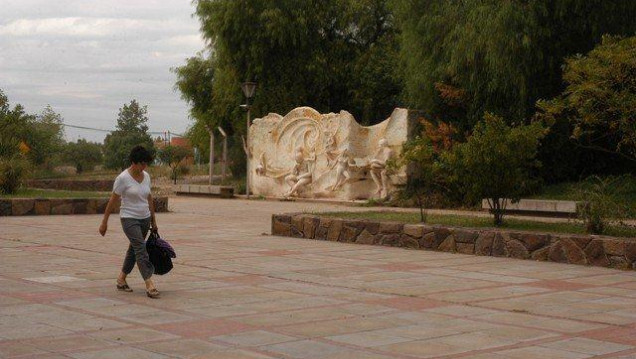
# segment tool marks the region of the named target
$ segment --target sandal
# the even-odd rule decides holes
[[[117,287],[118,290],[126,292],[133,292],[133,290],[129,287],[127,283],[121,284],[117,283],[116,287]]]
[[[152,289],[148,291],[146,291],[148,297],[151,298],[158,298],[160,296],[160,292],[155,288]]]

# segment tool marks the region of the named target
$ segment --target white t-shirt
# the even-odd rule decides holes
[[[118,175],[114,182],[113,192],[121,197],[120,218],[128,218],[143,219],[147,218],[151,215],[148,202],[148,197],[151,192],[151,186],[150,175],[145,171],[143,171],[143,181],[140,183],[135,180],[129,172],[127,168],[122,173]]]

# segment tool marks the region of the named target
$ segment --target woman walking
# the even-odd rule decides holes
[[[153,202],[151,192],[151,183],[149,174],[145,170],[148,164],[152,162],[152,154],[142,146],[137,146],[132,149],[129,159],[132,164],[115,179],[112,193],[106,208],[102,222],[99,228],[99,232],[103,237],[106,233],[109,216],[116,202],[121,198],[120,217],[123,230],[130,242],[121,271],[117,279],[117,289],[126,292],[133,292],[125,280],[136,264],[145,282],[147,297],[156,298],[160,295],[151,278],[154,272],[154,267],[150,261],[145,246],[145,238],[150,226],[156,231],[157,227]]]

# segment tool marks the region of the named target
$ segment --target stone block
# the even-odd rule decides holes
[[[588,264],[587,257],[583,249],[578,246],[576,242],[567,238],[563,238],[559,241],[561,242],[563,252],[567,260],[567,263],[576,264]]]
[[[300,214],[295,214],[297,215],[292,215],[291,220],[291,226],[292,236],[297,237],[297,236],[302,237],[303,237],[302,231],[303,227],[303,223],[304,217]]]
[[[515,239],[510,239],[504,243],[505,251],[506,256],[509,257],[521,259],[526,259],[530,257],[529,253],[525,246],[519,241]]]
[[[553,243],[550,247],[550,249],[548,255],[548,259],[551,261],[555,262],[566,263],[567,259],[563,251],[563,246],[560,240]]]
[[[327,239],[328,227],[319,226],[316,230],[314,239],[319,240],[325,240]]]
[[[433,244],[432,242],[431,248],[435,249],[439,247],[451,234],[451,232],[449,229],[442,227],[434,227],[434,235],[435,233]]]
[[[630,269],[631,267],[631,263],[630,263],[626,260],[624,256],[609,256],[609,258],[610,266],[614,268],[621,269]]]
[[[320,221],[318,217],[312,216],[306,216],[308,217],[304,217],[303,224],[303,233],[305,234],[305,238],[309,238],[311,239],[315,238],[315,234],[316,230],[320,223]]]
[[[357,237],[354,242],[360,244],[365,244],[370,245],[375,244],[375,235],[372,234],[365,228]]]
[[[402,223],[392,222],[381,222],[379,228],[379,233],[386,234],[397,233],[401,233],[404,225]]]
[[[283,215],[272,215],[272,227],[271,229],[272,235],[279,236],[291,236],[291,230],[290,217]]]
[[[290,227],[291,237],[300,238],[304,238],[304,236],[303,232],[298,229],[297,227],[291,226]]]
[[[479,234],[477,231],[471,230],[459,230],[459,229],[453,231],[453,235],[456,243],[467,243],[474,244]]]
[[[98,203],[98,199],[92,198],[87,199],[86,212],[88,214],[93,214],[100,213],[97,211]]]
[[[475,254],[475,244],[471,243],[456,242],[455,245],[456,245],[456,249],[458,253],[467,254]]]
[[[105,198],[101,198],[96,200],[96,213],[104,213],[109,201],[109,199]],[[118,201],[115,206],[114,211],[115,209],[118,211],[120,204]]]
[[[627,260],[631,263],[636,262],[636,242],[630,241],[626,243],[625,250],[625,256]]]
[[[423,236],[418,239],[419,247],[429,249],[433,248],[433,244],[435,243],[435,239],[436,237],[435,232],[430,232],[423,234]]]
[[[443,240],[437,248],[438,250],[446,252],[455,252],[456,250],[456,244],[453,235],[449,235],[446,239]]]
[[[545,234],[525,233],[520,233],[518,239],[519,241],[523,243],[525,247],[529,252],[533,252],[544,247],[548,246],[550,243],[550,235]]]
[[[343,223],[344,226],[354,228],[361,231],[363,229],[364,229],[367,223],[367,221],[361,220],[344,220]]]
[[[344,242],[355,242],[357,237],[362,231],[362,229],[354,226],[350,226],[348,222],[345,222],[340,233],[339,241]]]
[[[603,244],[604,250],[607,255],[618,256],[625,256],[626,241],[617,239],[611,239],[607,238],[603,240]]]
[[[400,240],[400,234],[396,233],[391,233],[387,234],[382,234],[381,237],[379,244],[386,246],[399,247],[401,243]]]
[[[51,199],[51,214],[54,215],[65,215],[72,214],[73,210],[73,203],[67,199]]]
[[[11,200],[4,199],[0,199],[0,216],[11,216],[12,214],[12,205]]]
[[[343,227],[343,223],[342,219],[334,219],[331,221],[331,225],[328,230],[327,236],[327,240],[332,241],[338,241]]]
[[[544,261],[548,261],[551,248],[552,247],[548,246],[537,250],[531,253],[531,257],[533,260]]]
[[[572,236],[568,238],[573,241],[578,247],[582,249],[586,248],[589,243],[591,242],[592,238],[589,236]]]
[[[606,267],[610,265],[610,261],[605,252],[602,240],[598,239],[592,239],[584,249],[584,252],[589,263],[593,265],[598,266]]]
[[[12,199],[12,215],[15,216],[29,215],[34,213],[34,209],[35,201],[34,199]]]
[[[272,216],[278,221],[283,223],[290,224],[291,222],[291,215],[285,214],[276,214]]]
[[[495,236],[495,232],[481,232],[478,236],[475,243],[474,253],[478,255],[486,256],[490,256],[492,252],[493,241]]]
[[[365,224],[365,230],[366,230],[371,234],[375,235],[379,233],[380,224],[379,222],[367,221]]]
[[[73,214],[86,214],[87,212],[87,204],[88,200],[86,199],[73,199]]]
[[[155,212],[159,213],[163,213],[168,212],[168,208],[169,198],[167,197],[153,197],[153,200],[155,208]]]
[[[422,226],[424,225],[414,224],[405,224],[403,228],[403,232],[404,234],[414,238],[419,238],[422,236],[424,227]]]
[[[495,237],[494,238],[491,251],[491,255],[494,256],[500,256],[498,257],[506,256],[505,239],[504,234],[500,233],[496,233]]]
[[[34,207],[34,211],[35,215],[49,215],[51,211],[51,205],[50,200],[46,199],[36,199],[35,202]]]
[[[404,247],[414,249],[419,249],[420,247],[418,240],[418,239],[405,234],[402,234],[400,239],[401,243],[401,247]]]

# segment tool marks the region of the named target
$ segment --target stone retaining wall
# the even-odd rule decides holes
[[[489,256],[494,256],[618,268],[623,269],[636,269],[636,240],[588,235],[551,234],[489,229],[474,229],[375,221],[343,219],[304,214],[278,214],[272,216],[272,235],[343,242],[404,247],[415,249],[432,250]]]
[[[112,191],[114,180],[78,180],[56,179],[43,179],[39,180],[26,180],[26,187],[45,189],[67,190],[80,191],[101,191],[108,192]]]
[[[40,198],[32,199],[21,199],[0,199],[0,216],[44,215],[92,214],[104,213],[106,206],[108,202],[108,198],[63,199],[44,199]],[[168,212],[168,197],[153,197],[156,212]],[[119,213],[119,204],[117,204],[114,213]]]

